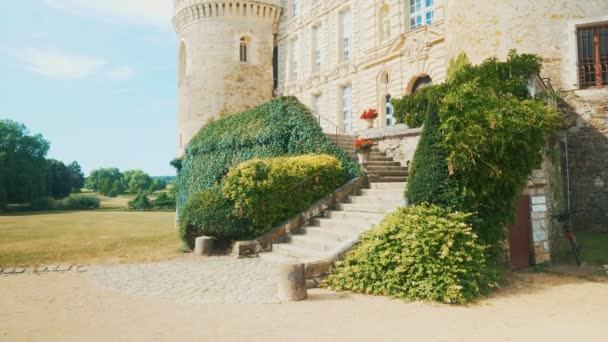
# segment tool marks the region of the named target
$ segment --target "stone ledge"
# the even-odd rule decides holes
[[[19,267],[12,267],[0,268],[0,275],[5,276],[15,275],[30,274],[60,273],[73,272],[85,272],[88,270],[87,266],[81,265],[69,265],[56,265],[37,267],[31,267],[27,268]]]
[[[398,138],[421,135],[422,128],[410,128],[404,124],[397,124],[397,125],[385,127],[368,129],[357,132],[357,135],[361,138],[370,139],[374,140],[377,139]]]
[[[273,230],[254,240],[250,241],[238,241],[233,244],[232,249],[232,254],[238,258],[255,256],[261,252],[268,252],[272,250],[272,244],[283,240],[287,235],[300,229],[302,225],[343,200],[348,196],[361,188],[366,181],[364,177],[359,177],[350,181],[338,189],[331,195],[317,202],[309,209],[286,221]]]

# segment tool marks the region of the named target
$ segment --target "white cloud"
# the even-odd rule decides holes
[[[153,26],[169,29],[173,10],[172,0],[44,0],[48,5],[53,7],[62,9],[78,15],[87,16],[93,15],[108,18],[118,19],[131,24]]]
[[[124,66],[119,66],[114,68],[107,73],[107,77],[111,80],[118,81],[126,81],[130,80],[136,76],[136,71],[131,67],[127,65],[122,65]]]
[[[19,51],[16,55],[18,59],[24,66],[28,70],[52,78],[75,79],[84,78],[94,73],[107,63],[104,59],[92,57],[68,55],[62,52],[54,50],[26,49],[28,50]]]

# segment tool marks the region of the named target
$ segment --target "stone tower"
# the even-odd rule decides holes
[[[203,125],[213,119],[243,111],[270,100],[273,95],[273,52],[275,39],[281,14],[280,0],[247,1],[227,0],[174,0],[174,11],[173,24],[179,40],[178,85],[178,157],[183,155],[187,144],[197,133]]]

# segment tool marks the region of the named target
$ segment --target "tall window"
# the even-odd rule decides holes
[[[248,46],[248,42],[246,37],[241,37],[240,40],[240,62],[246,63],[248,60],[248,50],[247,52]]]
[[[298,60],[297,62],[298,54],[298,44],[297,39],[294,39],[290,41],[289,51],[290,65],[290,79],[292,82],[298,80]]]
[[[178,78],[179,82],[185,81],[184,80],[187,74],[187,53],[186,46],[184,42],[185,41],[181,41],[179,49],[179,59],[178,74]]]
[[[352,42],[351,31],[351,15],[350,10],[346,10],[348,11],[343,12],[341,16],[342,24],[342,61],[349,62],[351,55],[351,46]]]
[[[434,0],[410,0],[410,25],[411,29],[415,29],[425,25],[431,25],[433,22],[434,11],[433,7],[434,3]]]
[[[314,98],[314,107],[315,112],[319,115],[324,115],[323,110],[323,96],[321,95],[316,95]]]
[[[595,26],[581,27],[577,28],[579,84],[580,88],[599,87],[608,85],[608,24],[604,24]]]
[[[394,115],[393,117],[394,112],[394,108],[391,102],[392,98],[390,94],[386,95],[385,99],[386,113],[386,118],[387,126],[391,126],[394,125]]]
[[[321,53],[322,38],[321,31],[321,27],[319,26],[313,27],[313,71],[318,72],[320,71],[321,67],[321,60],[322,56]]]
[[[342,109],[344,129],[344,133],[353,133],[353,124],[352,101],[352,85],[349,85],[343,88],[342,101]]]

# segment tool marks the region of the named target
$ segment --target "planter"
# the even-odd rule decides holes
[[[369,129],[373,128],[374,119],[364,119],[365,123],[365,129]]]
[[[359,162],[360,164],[364,164],[368,162],[370,153],[372,151],[368,150],[366,151],[362,151],[358,152],[358,156]]]

